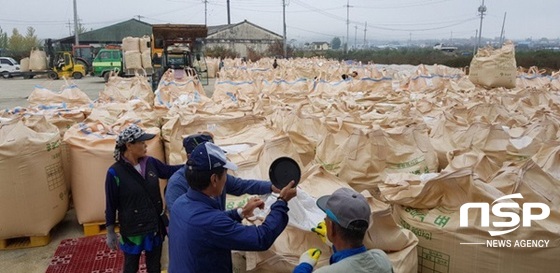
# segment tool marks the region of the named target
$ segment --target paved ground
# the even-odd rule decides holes
[[[51,237],[52,241],[48,245],[40,247],[16,250],[0,250],[0,272],[6,272],[44,273],[49,265],[50,260],[59,244],[62,239],[83,237],[83,227],[78,223],[74,209],[70,209],[63,220],[52,230]],[[25,107],[28,105],[26,98],[34,89],[37,84],[54,91],[60,91],[67,83],[63,80],[50,80],[46,78],[30,79],[26,80],[19,78],[4,79],[0,78],[0,111],[7,108],[11,109],[18,106]],[[97,98],[99,93],[104,87],[104,83],[102,78],[88,76],[82,79],[71,82],[75,84],[93,100]],[[207,94],[210,95],[213,93],[214,80],[211,78],[209,86],[204,86]],[[166,269],[167,261],[167,255],[165,250],[162,259],[162,264]],[[165,249],[167,244],[166,240]]]
[[[20,77],[7,79],[0,78],[0,109],[12,108],[18,106],[25,107],[28,105],[27,98],[37,85],[42,86],[53,91],[60,91],[68,84],[75,84],[93,100],[97,98],[100,91],[104,90],[104,83],[103,78],[99,77],[88,76],[78,80],[74,80],[66,82],[63,80],[51,80],[45,77],[45,78],[24,79]],[[214,79],[209,79],[209,85],[204,86],[206,92],[210,97],[213,92]]]

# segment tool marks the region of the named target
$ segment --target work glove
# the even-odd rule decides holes
[[[316,248],[311,248],[303,253],[300,257],[299,263],[302,264],[302,263],[306,263],[312,266],[313,267],[317,264],[318,260],[320,257],[322,253],[320,249]]]
[[[322,241],[330,247],[332,247],[332,243],[328,240],[327,233],[327,227],[325,221],[320,221],[316,227],[311,228],[311,231],[315,233],[320,237]]]
[[[114,230],[114,226],[112,225],[108,226],[107,225],[107,230],[106,243],[109,249],[114,250],[116,250],[118,247],[118,237]]]

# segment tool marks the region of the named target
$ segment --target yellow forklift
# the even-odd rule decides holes
[[[56,53],[54,60],[56,60],[56,64],[52,65],[48,75],[49,79],[69,78],[71,77],[75,79],[80,79],[86,74],[86,70],[84,65],[75,62],[75,60],[71,52],[65,51],[61,51]]]
[[[46,74],[49,79],[69,78],[80,79],[86,75],[86,68],[81,64],[77,63],[74,57],[70,51],[61,51],[55,52],[53,48],[51,39],[47,39],[45,42],[45,51],[48,59],[47,68],[46,70],[27,71],[22,73],[23,79],[31,79],[37,75],[42,75]]]

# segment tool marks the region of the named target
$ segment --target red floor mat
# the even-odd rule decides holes
[[[113,273],[122,272],[124,261],[124,257],[121,250],[112,251],[106,246],[105,239],[105,235],[96,235],[87,237],[63,240],[58,247],[45,273],[106,273],[111,272]],[[140,261],[140,272],[146,272],[143,254]]]

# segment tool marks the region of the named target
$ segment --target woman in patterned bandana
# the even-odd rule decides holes
[[[147,272],[152,273],[161,273],[161,262],[162,244],[166,234],[166,230],[163,218],[164,212],[162,199],[160,194],[159,179],[167,179],[183,165],[170,166],[150,156],[146,156],[147,150],[146,141],[153,139],[156,135],[146,133],[134,123],[120,133],[117,138],[114,153],[115,163],[108,169],[105,183],[106,201],[106,208],[107,244],[109,248],[115,250],[119,245],[124,254],[125,260],[124,269],[125,273],[138,271],[141,252],[145,251]],[[117,211],[121,237],[119,241],[114,229],[116,221]]]

